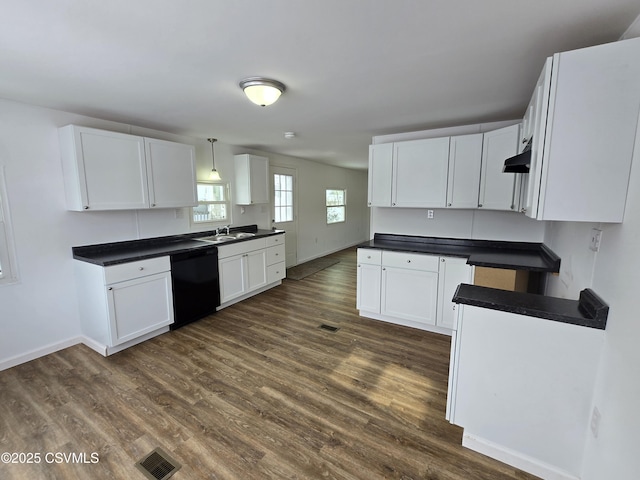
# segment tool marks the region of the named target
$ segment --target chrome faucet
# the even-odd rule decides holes
[[[227,226],[220,227],[224,230],[226,230],[226,235],[230,235],[229,234],[230,225],[225,225]]]

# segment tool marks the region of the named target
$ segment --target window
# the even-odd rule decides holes
[[[4,172],[0,167],[0,285],[5,284],[13,283],[17,282],[16,260],[13,245],[13,240],[9,218],[8,204],[4,179]]]
[[[293,176],[281,174],[274,174],[274,217],[275,223],[285,222],[289,222],[293,221]]]
[[[346,218],[346,190],[332,189],[326,189],[326,212],[327,224],[345,222]]]
[[[193,212],[192,220],[193,224],[220,223],[230,223],[230,205],[228,191],[228,184],[224,183],[202,182],[197,182],[198,205],[192,208]]]

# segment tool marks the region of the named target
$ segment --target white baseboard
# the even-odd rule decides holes
[[[8,369],[13,367],[36,359],[41,357],[83,342],[82,337],[74,337],[64,341],[51,344],[10,358],[2,361],[0,361],[0,371]]]
[[[286,268],[291,268],[294,266],[302,265],[302,264],[325,256],[330,255],[349,248],[354,247],[367,241],[369,239],[364,239],[353,243],[339,247],[335,249],[331,250],[303,259],[298,259],[297,265],[293,265]]]
[[[546,480],[580,480],[580,478],[559,469],[551,465],[545,463],[516,451],[507,448],[471,434],[465,432],[462,439],[463,446],[509,465]]]

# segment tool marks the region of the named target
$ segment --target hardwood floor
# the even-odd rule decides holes
[[[144,479],[133,464],[156,447],[161,447],[183,465],[173,479],[424,479],[453,480],[537,478],[461,447],[462,430],[444,421],[450,338],[361,318],[355,308],[356,269],[354,248],[335,254],[341,262],[300,281],[286,280],[281,286],[223,310],[207,318],[104,359],[81,344],[0,373],[0,452],[40,453],[40,464],[0,464],[0,479]],[[85,462],[71,463],[46,453],[85,454]],[[318,327],[322,323],[340,327],[335,334]]]

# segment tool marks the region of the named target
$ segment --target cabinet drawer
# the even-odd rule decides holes
[[[266,242],[265,238],[256,239],[245,241],[219,246],[217,247],[218,251],[218,257],[219,259],[241,254],[260,249],[266,248]]]
[[[285,234],[277,234],[279,235],[274,235],[266,237],[266,246],[269,247],[279,245],[284,245],[285,243]]]
[[[153,258],[138,261],[109,266],[104,268],[105,283],[106,285],[159,273],[170,271],[170,263],[169,256]]]
[[[383,251],[382,256],[382,265],[387,266],[417,270],[438,272],[439,260],[439,256],[431,255],[399,252]]]
[[[285,247],[283,244],[267,248],[267,257],[266,259],[267,265],[272,265],[281,262],[285,260]]]
[[[382,250],[370,249],[357,249],[357,263],[372,264],[380,265],[382,256]]]
[[[267,266],[267,283],[272,283],[282,279],[286,277],[286,271],[285,262],[281,262]]]

